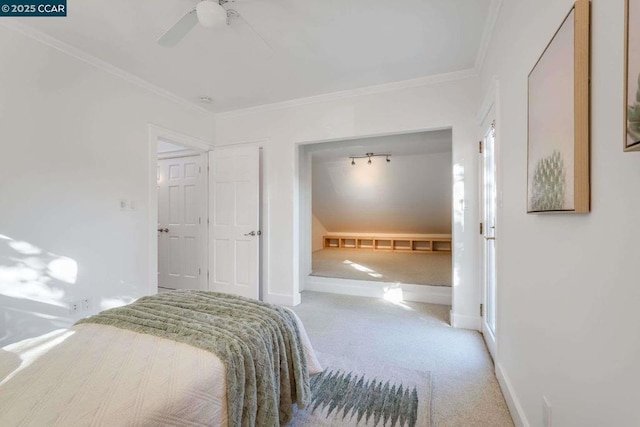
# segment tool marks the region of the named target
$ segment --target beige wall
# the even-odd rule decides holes
[[[328,234],[327,230],[314,214],[312,217],[312,251],[316,251],[322,249],[324,245],[323,242],[323,236]]]

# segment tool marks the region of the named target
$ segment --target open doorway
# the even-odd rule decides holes
[[[157,217],[157,256],[158,262],[157,275],[158,291],[181,289],[207,289],[206,267],[207,231],[206,225],[207,193],[207,156],[205,151],[197,148],[192,148],[161,137],[157,141],[157,167],[156,171],[158,212]]]
[[[147,227],[148,242],[149,276],[148,294],[154,294],[158,292],[159,260],[159,244],[161,232],[157,231],[161,228],[158,214],[159,200],[158,182],[159,178],[159,151],[178,153],[180,150],[191,150],[191,153],[185,151],[181,154],[193,154],[199,155],[201,159],[201,166],[205,165],[200,173],[206,177],[206,166],[208,162],[208,153],[212,148],[209,143],[169,129],[152,124],[148,124],[148,195],[149,205]],[[198,247],[198,281],[200,289],[208,289],[207,269],[208,249],[206,235],[206,221],[202,220],[206,217],[208,198],[208,183],[205,178],[201,193],[201,214],[198,221],[204,223],[199,225],[201,238]],[[179,149],[163,149],[162,147],[179,147]],[[164,232],[163,236],[167,236],[168,232]],[[171,228],[163,225],[163,228]]]
[[[322,143],[302,147],[311,170],[308,176],[310,195],[310,260],[302,287],[309,290],[381,297],[394,300],[404,300],[451,304],[452,267],[452,134],[450,130],[433,131]]]

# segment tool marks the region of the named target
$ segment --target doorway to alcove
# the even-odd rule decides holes
[[[313,144],[301,147],[301,153],[308,166],[306,187],[309,209],[302,215],[308,215],[310,223],[308,233],[309,259],[306,266],[302,255],[304,273],[301,277],[301,289],[321,291],[450,304],[451,300],[452,268],[452,130],[438,130]]]

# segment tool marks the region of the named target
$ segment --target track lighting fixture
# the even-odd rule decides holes
[[[372,163],[372,158],[375,157],[386,157],[386,162],[390,162],[391,160],[390,161],[391,154],[377,154],[370,152],[372,153],[367,153],[363,155],[359,155],[349,156],[349,158],[351,161],[351,165],[355,167],[355,159],[366,158],[368,159],[366,164],[371,165]]]

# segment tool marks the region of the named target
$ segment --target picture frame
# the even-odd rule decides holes
[[[623,151],[640,151],[640,28],[631,28],[630,22],[640,22],[640,1],[636,0],[625,0],[625,42],[624,85],[624,102],[623,109],[624,113],[623,134]]]
[[[527,179],[527,213],[588,213],[590,209],[590,62],[590,0],[577,0],[568,13],[528,75],[528,92]]]

